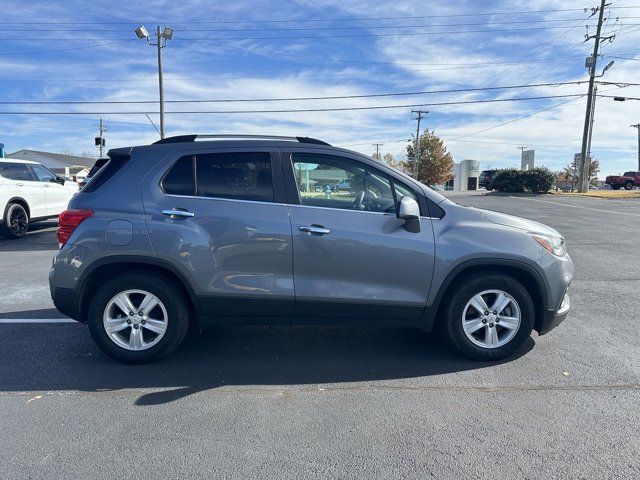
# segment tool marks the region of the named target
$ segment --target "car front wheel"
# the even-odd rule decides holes
[[[88,323],[93,339],[103,352],[115,359],[125,363],[144,363],[153,361],[174,351],[185,338],[189,326],[187,300],[177,286],[164,278],[141,273],[130,273],[114,279],[104,284],[92,299],[88,311]]]
[[[20,238],[25,236],[28,229],[29,217],[26,210],[22,205],[15,203],[10,203],[6,208],[4,214],[4,219],[0,228],[0,234],[7,238]]]
[[[457,284],[445,310],[448,337],[452,343],[462,354],[473,359],[490,361],[497,360],[513,355],[531,335],[535,318],[534,307],[531,297],[525,288],[516,280],[510,276],[497,274],[471,276]]]

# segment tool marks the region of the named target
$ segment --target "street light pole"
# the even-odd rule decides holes
[[[166,47],[166,42],[172,38],[173,32],[173,28],[165,27],[161,32],[161,27],[157,25],[156,34],[156,43],[152,42],[150,38],[150,34],[144,26],[140,26],[134,31],[139,39],[146,39],[148,44],[157,47],[158,80],[159,82],[159,103],[160,125],[160,135],[163,140],[165,138],[164,105],[163,78],[162,55],[162,48]]]
[[[164,120],[164,104],[163,81],[162,56],[162,39],[160,30],[160,26],[157,26],[157,43],[156,41],[157,51],[158,74],[159,82],[159,97],[160,105],[159,103],[160,115],[160,133],[161,139],[165,139]]]

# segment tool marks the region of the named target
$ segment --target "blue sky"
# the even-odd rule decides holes
[[[600,2],[562,1],[501,2],[459,1],[262,1],[104,2],[3,0],[0,37],[0,101],[123,101],[114,105],[0,105],[2,112],[97,112],[87,115],[0,114],[0,140],[9,152],[25,148],[55,151],[96,152],[93,142],[100,116],[108,126],[108,147],[150,143],[159,137],[145,115],[126,115],[121,112],[146,111],[157,125],[157,105],[126,102],[158,100],[155,49],[136,39],[133,30],[138,24],[172,26],[176,32],[164,52],[165,100],[199,100],[334,96],[458,89],[586,80],[584,60],[592,48],[592,42],[583,43],[585,32],[595,33],[595,19],[582,10]],[[580,147],[586,98],[568,97],[514,102],[426,106],[430,112],[423,124],[441,136],[457,161],[467,158],[479,159],[483,168],[519,165],[520,145],[536,149],[536,163],[557,170],[568,164]],[[226,114],[166,114],[166,134],[203,133],[263,133],[312,136],[371,155],[374,143],[382,143],[381,152],[401,155],[415,127],[410,107],[367,110],[319,112]],[[167,103],[166,111],[269,110],[387,106],[586,93],[586,84],[516,89],[373,98],[239,103]],[[628,125],[640,122],[638,101],[615,102],[610,98],[598,98],[592,152],[601,162],[601,175],[636,169],[636,131]],[[640,83],[640,0],[614,0],[606,16],[605,35],[616,34],[614,42],[604,44],[600,66],[616,61],[606,75],[606,81]],[[640,87],[602,86],[600,94],[640,97]]]

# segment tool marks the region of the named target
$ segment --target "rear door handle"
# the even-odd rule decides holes
[[[196,215],[192,212],[186,211],[187,210],[175,209],[167,209],[162,211],[162,214],[168,216],[175,219],[182,218],[188,218],[193,217]]]
[[[324,235],[332,233],[331,232],[331,230],[319,225],[311,225],[307,226],[300,226],[299,229],[300,231],[308,233]]]
[[[15,183],[17,184],[15,185],[20,187],[24,185],[23,183]]]

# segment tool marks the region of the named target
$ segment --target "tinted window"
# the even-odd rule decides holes
[[[259,152],[237,153],[196,154],[196,194],[201,196],[269,202],[273,201],[272,172],[270,154]]]
[[[30,165],[30,166],[38,181],[45,182],[49,182],[57,177],[54,174],[42,166],[40,165]]]
[[[101,168],[97,172],[80,191],[83,193],[90,193],[95,191],[108,181],[112,177],[130,160],[130,156],[127,154],[123,154],[115,152],[109,154],[111,159]]]
[[[90,170],[86,177],[87,179],[93,177],[102,167],[110,160],[107,158],[101,158],[99,159],[98,159]]]
[[[396,212],[396,202],[406,195],[410,195],[415,199],[415,194],[409,189],[399,184],[393,185],[390,179],[382,173],[364,164],[346,158],[325,155],[311,154],[294,154],[292,158],[294,174],[298,189],[301,204],[320,207],[379,212]]]
[[[26,164],[7,162],[2,162],[0,165],[0,175],[6,178],[14,180],[35,181],[35,179],[33,175]]]
[[[190,196],[195,194],[194,187],[193,162],[193,156],[189,155],[180,158],[173,166],[162,181],[162,186],[163,190],[166,194],[181,195],[186,195]]]
[[[231,153],[223,153],[192,155],[181,157],[172,167],[162,181],[162,187],[165,193],[177,195],[193,195],[209,197],[271,202],[273,198],[272,174],[270,154],[261,152],[235,152]]]

